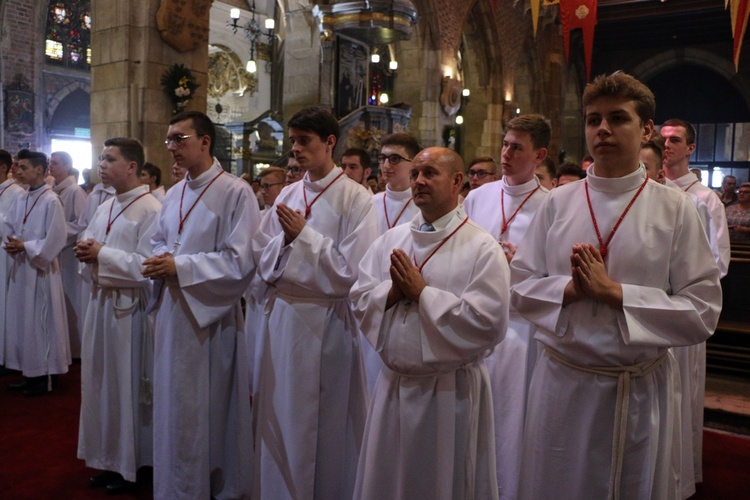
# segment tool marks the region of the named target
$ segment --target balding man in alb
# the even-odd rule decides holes
[[[492,409],[489,377],[484,359],[505,334],[508,314],[509,272],[504,254],[494,238],[471,220],[457,203],[465,172],[461,159],[452,149],[430,148],[418,153],[411,163],[411,192],[419,212],[409,223],[394,227],[376,240],[360,264],[359,279],[350,291],[358,324],[385,364],[373,393],[360,460],[354,499],[413,498],[447,499],[458,498],[497,499]]]

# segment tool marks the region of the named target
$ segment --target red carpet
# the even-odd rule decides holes
[[[106,494],[105,489],[88,487],[88,478],[99,471],[85,467],[84,461],[77,459],[77,446],[80,404],[80,365],[72,365],[68,374],[60,376],[58,386],[52,393],[37,397],[27,397],[19,392],[9,390],[6,384],[21,380],[21,376],[6,376],[0,379],[0,498],[4,500],[100,499],[107,498],[136,499],[152,499],[151,485],[145,485],[133,494],[125,494],[114,497]]]
[[[80,365],[73,365],[69,374],[60,377],[58,388],[50,394],[31,398],[6,388],[8,382],[19,381],[20,377],[0,377],[0,496],[3,500],[86,499],[118,498],[127,499],[152,499],[151,485],[144,485],[135,493],[114,497],[107,495],[103,489],[95,489],[88,486],[88,478],[97,472],[85,467],[84,463],[76,458],[80,396]],[[719,499],[750,500],[750,437],[711,430],[704,430],[704,482],[698,486],[698,491],[692,500],[714,500]]]

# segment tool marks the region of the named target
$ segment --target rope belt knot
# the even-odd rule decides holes
[[[669,355],[666,350],[657,358],[632,365],[604,367],[592,367],[575,364],[550,347],[544,344],[544,349],[550,357],[564,366],[583,372],[610,377],[617,378],[617,397],[615,411],[613,438],[613,445],[608,500],[619,500],[627,425],[631,378],[645,377],[658,368]]]

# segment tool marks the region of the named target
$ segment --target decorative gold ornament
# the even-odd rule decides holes
[[[251,97],[255,92],[257,87],[257,79],[251,74],[246,71],[237,55],[229,49],[225,47],[215,45],[219,50],[209,55],[208,72],[208,83],[207,92],[210,97],[219,98],[230,92],[235,92],[242,97],[246,92],[250,92]]]

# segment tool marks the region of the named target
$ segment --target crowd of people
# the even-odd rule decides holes
[[[750,232],[748,219],[732,219],[730,208],[750,209],[750,184],[741,184],[736,202],[703,186],[688,169],[696,138],[691,124],[674,118],[655,131],[653,93],[638,80],[621,72],[598,77],[586,87],[582,100],[590,165],[566,164],[557,169],[549,155],[550,123],[540,114],[519,115],[507,123],[499,158],[480,156],[467,165],[451,148],[422,147],[410,133],[394,133],[381,139],[375,178],[368,152],[349,148],[334,162],[340,127],[331,112],[317,107],[302,109],[287,122],[291,150],[286,168],[270,167],[247,181],[226,172],[213,155],[215,127],[202,112],[182,112],[171,119],[165,142],[174,159],[175,186],[163,192],[160,168],[146,163],[140,142],[126,137],[106,140],[98,165],[101,181],[87,197],[70,176],[72,161],[64,153],[0,152],[1,305],[0,365],[25,377],[11,386],[31,396],[51,391],[74,357],[81,359],[81,406],[78,457],[99,471],[89,482],[114,494],[137,488],[140,468],[153,467],[154,498],[240,499],[689,498],[702,478],[701,461],[705,341],[715,330],[721,307],[720,277],[728,271],[730,234]]]

